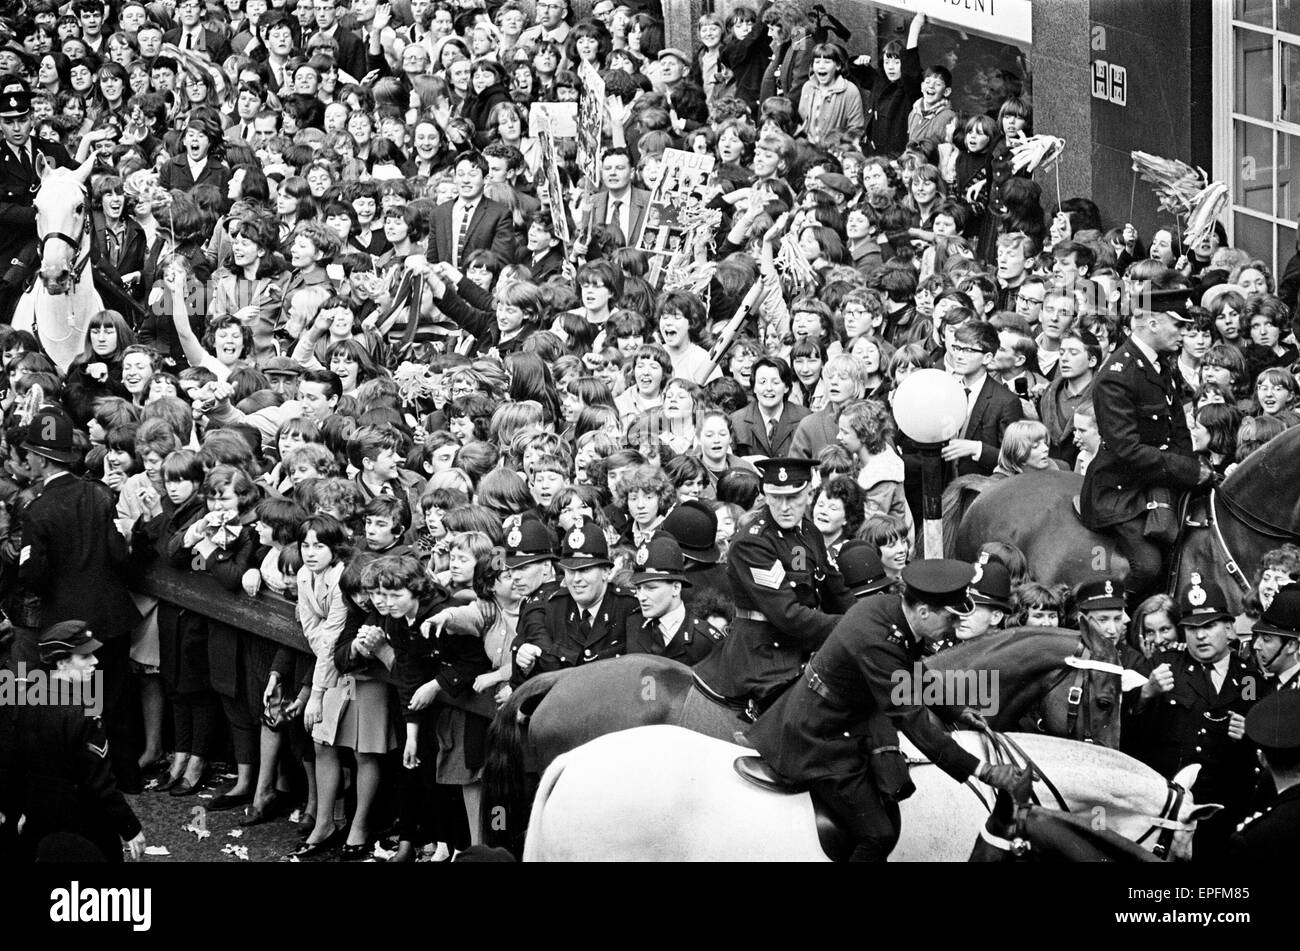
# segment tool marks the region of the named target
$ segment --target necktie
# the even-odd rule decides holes
[[[621,225],[621,208],[623,204],[621,200],[614,200],[611,205],[610,218],[608,223],[618,227],[622,230]]]
[[[185,33],[185,50],[193,50],[193,35],[190,33]]]
[[[458,230],[454,252],[454,259],[453,263],[459,266],[462,252],[467,238],[472,212],[470,208],[464,207],[462,210],[461,222]]]
[[[776,420],[773,418],[769,418],[765,420],[766,435],[769,449],[773,448],[772,443]]]
[[[19,155],[22,167],[29,180],[35,177],[34,167],[31,159],[30,144],[26,144],[19,149]]]

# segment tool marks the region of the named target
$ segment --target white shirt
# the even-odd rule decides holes
[[[193,180],[196,184],[206,168],[207,162],[207,158],[197,163],[187,158],[187,163]]]
[[[685,619],[685,607],[683,603],[658,619],[663,644],[667,646],[680,629]]]
[[[624,194],[616,195],[610,191],[607,196],[607,203],[606,224],[616,225],[626,240],[630,243],[634,237],[630,234],[631,220],[631,188],[628,188]],[[616,202],[620,204],[616,217],[614,206]]]
[[[1130,338],[1139,351],[1157,372],[1161,372],[1161,365],[1158,354],[1150,347],[1142,341],[1134,334]]]
[[[1210,675],[1211,682],[1216,692],[1220,691],[1227,676],[1228,668],[1231,661],[1231,654],[1229,653],[1209,667],[1208,672]]]
[[[1278,679],[1279,688],[1286,686],[1288,684],[1300,674],[1300,663],[1279,674]]]

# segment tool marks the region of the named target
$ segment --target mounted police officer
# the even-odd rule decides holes
[[[1257,699],[1269,690],[1259,669],[1232,649],[1235,619],[1219,586],[1192,573],[1190,586],[1180,595],[1181,624],[1186,642],[1186,651],[1165,651],[1153,657],[1150,684],[1155,695],[1144,704],[1137,719],[1141,732],[1137,757],[1169,779],[1190,763],[1203,765],[1196,783],[1197,800],[1223,804],[1223,811],[1199,823],[1192,846],[1195,860],[1221,858],[1231,832],[1245,815],[1259,779],[1254,747],[1246,737],[1246,715]]]
[[[806,519],[813,462],[803,457],[760,460],[764,507],[738,527],[728,552],[728,573],[736,606],[735,628],[721,646],[695,669],[698,677],[709,690],[724,698],[749,704],[751,717],[767,707],[800,673],[809,656],[824,642],[852,601],[839,572],[829,558],[821,533]]]
[[[63,146],[32,136],[31,93],[25,82],[16,76],[0,77],[0,181],[0,322],[10,324],[14,310],[37,260],[34,198],[40,187],[40,169],[47,161],[61,167],[71,167],[73,163]]]
[[[0,705],[0,825],[17,824],[20,815],[26,816],[22,839],[25,852],[34,853],[43,837],[60,833],[75,833],[92,842],[108,862],[121,862],[124,842],[134,860],[143,856],[145,837],[140,824],[114,780],[107,736],[99,717],[92,715],[86,700],[94,696],[96,652],[102,646],[83,621],[65,621],[50,626],[39,641],[40,668],[17,683],[25,702]]]
[[[856,603],[808,663],[803,675],[746,733],[767,764],[786,780],[804,785],[843,821],[856,841],[853,861],[884,861],[897,843],[902,826],[898,803],[914,793],[905,759],[898,746],[897,731],[901,731],[934,763],[960,783],[974,776],[1000,789],[1012,790],[1018,776],[1011,766],[983,764],[954,741],[931,709],[918,703],[921,688],[900,690],[900,673],[904,685],[914,677],[915,666],[936,642],[951,634],[956,620],[974,609],[967,589],[974,575],[970,564],[948,560],[924,560],[902,570],[902,594],[881,594]]]
[[[1300,690],[1285,689],[1262,700],[1253,707],[1246,718],[1245,730],[1247,739],[1258,744],[1261,760],[1279,792],[1276,799],[1268,810],[1242,823],[1229,841],[1228,858],[1247,861],[1273,863],[1292,862],[1300,849]]]
[[[536,673],[579,666],[598,660],[622,655],[627,652],[626,630],[628,618],[638,612],[638,603],[632,591],[609,583],[613,568],[604,532],[594,521],[586,520],[565,534],[559,564],[564,570],[564,584],[541,590],[522,607],[514,649],[516,670],[525,678]]]
[[[1130,336],[1109,358],[1095,376],[1093,398],[1101,444],[1097,456],[1088,466],[1079,503],[1083,523],[1094,530],[1112,533],[1130,566],[1124,589],[1131,607],[1147,595],[1162,577],[1163,546],[1173,542],[1147,529],[1149,514],[1175,523],[1174,493],[1211,481],[1213,471],[1194,454],[1178,387],[1167,356],[1181,348],[1183,329],[1190,324],[1191,291],[1183,287],[1149,292],[1137,301]]]
[[[685,571],[683,554],[676,541],[670,535],[659,533],[638,553],[636,569],[630,579],[640,607],[640,614],[629,617],[627,624],[627,643],[629,653],[651,653],[693,665],[707,656],[724,637],[684,602],[683,591],[692,585]]]

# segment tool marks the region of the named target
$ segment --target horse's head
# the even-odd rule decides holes
[[[40,163],[41,186],[34,200],[36,211],[36,229],[39,241],[40,265],[39,276],[47,293],[53,295],[70,294],[85,264],[80,260],[83,242],[89,235],[89,217],[86,185],[94,159],[89,159],[75,170],[57,168],[48,162]]]
[[[1077,653],[1062,660],[1064,676],[1056,676],[1041,703],[1042,729],[1051,735],[1092,742],[1113,749],[1119,748],[1122,689],[1122,665],[1116,644],[1105,637],[1085,630],[1080,637],[1081,646],[1087,649],[1085,657]]]
[[[1196,804],[1191,790],[1199,775],[1201,764],[1192,764],[1179,771],[1172,780],[1166,780],[1152,770],[1148,778],[1130,790],[1111,790],[1117,799],[1105,808],[1106,827],[1151,850],[1161,859],[1189,860],[1192,856],[1192,839],[1198,822],[1210,818],[1222,809],[1221,804]]]

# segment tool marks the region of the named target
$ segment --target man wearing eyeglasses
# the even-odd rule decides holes
[[[564,0],[538,0],[536,7],[536,23],[521,34],[518,45],[536,46],[544,41],[552,41],[562,44],[567,41],[570,29],[568,21],[569,15],[568,3]]]
[[[942,452],[943,460],[956,463],[957,476],[972,474],[990,476],[997,464],[1003,437],[1009,424],[1022,419],[1024,415],[1020,400],[1012,391],[989,375],[1000,342],[997,330],[990,323],[973,321],[957,327],[947,353],[947,362],[962,384],[967,396],[968,416],[960,437],[950,440]]]

